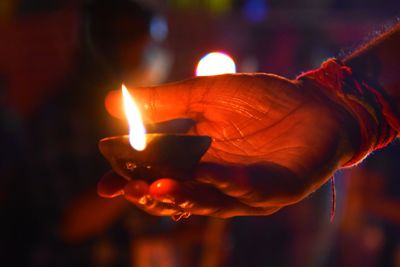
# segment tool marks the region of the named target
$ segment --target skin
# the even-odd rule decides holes
[[[400,53],[399,49],[400,45],[400,22],[387,31],[377,36],[369,42],[362,46],[356,51],[343,59],[344,63],[352,68],[355,73],[360,77],[376,84],[381,87],[381,91],[384,91],[392,102],[394,108],[397,108],[397,112],[399,115],[400,99],[400,81],[399,77],[400,59]]]
[[[178,216],[183,213],[212,216],[225,218],[235,216],[269,215],[286,206],[300,201],[317,189],[329,179],[337,169],[346,164],[356,153],[360,133],[356,119],[341,106],[331,100],[334,96],[311,81],[303,81],[291,80],[271,74],[231,74],[208,77],[200,77],[157,87],[135,89],[130,91],[142,108],[142,116],[156,123],[178,118],[192,118],[196,123],[189,133],[210,136],[213,141],[210,148],[193,174],[194,178],[188,182],[177,181],[170,177],[162,177],[151,184],[138,180],[132,180],[128,184],[112,172],[102,178],[98,186],[98,193],[105,197],[113,197],[123,194],[128,201],[151,214],[162,216]],[[387,51],[380,51],[389,47],[400,47],[390,43],[395,42],[399,45],[399,27],[395,27],[392,31],[381,36],[343,61],[351,66],[356,73],[371,73],[362,71],[370,57],[376,58],[385,74],[374,77],[395,103],[398,95],[397,84],[392,58],[400,57],[397,49],[392,49],[393,57],[387,57]],[[114,99],[114,106],[120,106],[119,102],[121,97],[117,95]]]
[[[103,196],[114,196],[123,192],[128,200],[151,214],[160,215],[173,215],[183,210],[194,214],[227,217],[242,215],[267,215],[275,212],[284,206],[298,202],[315,190],[328,180],[336,169],[348,161],[352,156],[353,152],[349,142],[351,129],[342,126],[353,118],[340,107],[333,103],[328,97],[312,84],[305,86],[302,82],[289,80],[275,75],[259,74],[237,74],[196,78],[173,84],[150,88],[142,88],[132,91],[137,103],[142,103],[144,116],[156,122],[180,118],[190,118],[196,121],[195,126],[190,130],[190,134],[206,135],[212,137],[213,142],[194,174],[194,181],[181,182],[165,178],[148,185],[144,181],[132,180],[122,189],[116,185],[119,180],[115,175],[110,174],[103,178],[99,185],[99,193]],[[180,96],[178,106],[176,102],[176,95]],[[147,196],[145,202],[143,196]]]

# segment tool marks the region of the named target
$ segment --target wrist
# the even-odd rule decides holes
[[[362,145],[360,137],[360,127],[357,119],[343,104],[338,96],[327,90],[321,84],[310,78],[302,78],[300,82],[302,88],[308,89],[313,93],[313,98],[317,98],[320,103],[329,111],[327,113],[321,112],[325,118],[330,120],[332,124],[331,133],[335,138],[335,161],[337,165],[336,168],[344,166],[354,158]],[[373,141],[371,139],[371,147]]]
[[[302,74],[296,79],[305,80],[310,80],[317,84],[318,86],[332,101],[341,106],[355,119],[358,130],[358,134],[355,139],[353,132],[349,134],[352,143],[357,144],[353,157],[342,166],[346,167],[351,166],[356,164],[366,157],[371,152],[385,146],[389,143],[396,137],[400,127],[399,119],[392,110],[390,103],[386,100],[386,96],[377,89],[362,80],[357,79],[353,73],[351,68],[334,59],[329,59],[322,64],[320,68]],[[349,127],[344,124],[344,128]],[[348,125],[348,122],[343,123]]]
[[[383,59],[369,55],[360,55],[353,58],[348,58],[343,61],[346,65],[350,67],[354,76],[368,84],[374,93],[378,103],[377,103],[386,121],[390,124],[392,128],[399,132],[400,126],[400,82],[398,78],[398,74],[392,71],[398,69],[393,64],[388,69],[388,63],[383,66],[379,62]]]

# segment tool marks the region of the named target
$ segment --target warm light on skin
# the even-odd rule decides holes
[[[126,117],[128,121],[129,127],[129,140],[132,147],[136,150],[141,151],[145,149],[146,145],[146,132],[141,116],[140,112],[134,100],[127,89],[123,84],[122,86],[122,92],[124,109]]]
[[[199,62],[196,69],[196,76],[208,76],[229,73],[236,73],[236,67],[234,62],[232,58],[226,54],[219,52],[213,52],[204,56]]]
[[[122,96],[121,94],[121,90],[111,90],[113,91],[109,91],[105,98],[104,102],[105,108],[109,114],[110,115],[118,119],[122,120],[126,119],[126,117],[124,113],[123,102]]]

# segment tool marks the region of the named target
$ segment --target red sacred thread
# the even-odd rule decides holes
[[[394,111],[389,101],[381,92],[364,81],[356,79],[350,67],[344,65],[339,61],[335,59],[329,59],[322,63],[320,68],[303,73],[297,77],[298,80],[305,79],[311,79],[318,83],[320,87],[332,93],[336,97],[336,101],[354,116],[360,127],[360,143],[358,148],[352,159],[342,167],[348,167],[357,164],[371,152],[377,149],[384,147],[396,138],[400,130],[400,122],[399,117]]]
[[[331,93],[331,99],[343,106],[346,110],[352,114],[359,124],[360,139],[358,148],[352,158],[343,167],[353,166],[361,161],[371,152],[384,147],[396,138],[400,131],[400,120],[398,114],[396,114],[390,102],[383,93],[366,82],[358,79],[353,74],[352,69],[334,58],[324,61],[320,68],[303,73],[296,78],[299,80],[310,79],[318,83],[321,88]],[[336,206],[336,192],[335,188],[334,177],[331,178],[332,194],[332,206],[330,219],[333,220]]]
[[[336,207],[336,191],[335,182],[335,178],[333,175],[330,180],[331,182],[332,201],[331,211],[330,216],[330,221],[332,224],[335,215]]]

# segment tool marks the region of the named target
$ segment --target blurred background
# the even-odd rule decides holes
[[[110,167],[98,152],[97,143],[100,138],[127,133],[126,122],[115,118],[108,112],[107,96],[110,91],[120,88],[122,81],[129,86],[153,85],[194,76],[198,61],[211,52],[223,52],[234,60],[237,72],[270,72],[293,78],[302,71],[317,67],[326,58],[348,53],[358,45],[393,23],[400,10],[400,2],[396,0],[196,0],[107,0],[0,0],[0,11],[0,258],[1,266],[80,266],[189,267],[246,266],[400,266],[400,146],[396,144],[374,154],[356,168],[340,172],[336,175],[337,207],[334,222],[329,221],[332,204],[331,187],[329,183],[302,202],[268,217],[245,217],[226,220],[193,216],[178,222],[145,214],[122,199],[101,199],[96,194],[96,182]]]

